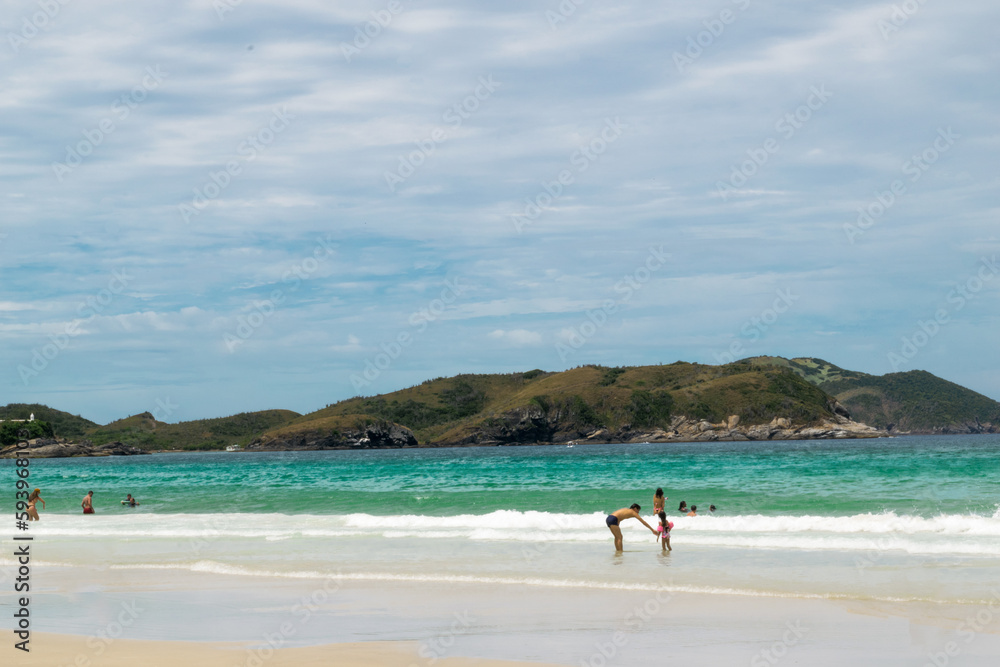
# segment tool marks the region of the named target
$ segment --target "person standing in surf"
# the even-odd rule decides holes
[[[83,498],[81,505],[83,509],[83,514],[93,514],[95,513],[92,502],[93,495],[93,491],[89,491]]]
[[[673,522],[668,522],[665,511],[661,510],[658,515],[660,522],[656,529],[659,534],[662,549],[665,551],[672,551],[672,547],[670,545],[670,532],[674,525]]]
[[[654,497],[654,505],[653,509],[654,515],[658,515],[662,511],[664,510],[665,505],[665,501],[668,497],[665,496],[662,488],[657,488]]]
[[[29,521],[38,521],[40,518],[36,506],[37,502],[41,502],[44,509],[45,505],[45,501],[40,497],[40,488],[35,488],[32,493],[28,496],[26,513],[27,512]]]
[[[608,515],[606,519],[606,524],[613,533],[616,552],[623,552],[623,537],[619,525],[621,521],[632,518],[637,519],[655,535],[657,535],[656,530],[643,520],[639,513],[641,506],[637,504],[633,504],[628,508],[620,509]]]

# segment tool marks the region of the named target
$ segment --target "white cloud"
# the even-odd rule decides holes
[[[350,396],[354,358],[407,330],[415,341],[381,378],[379,390],[447,373],[563,365],[550,342],[579,324],[640,266],[650,246],[664,246],[673,256],[572,358],[612,364],[707,359],[774,300],[774,289],[790,287],[803,298],[753,345],[755,354],[793,348],[876,373],[904,327],[928,316],[983,255],[997,253],[995,153],[1000,136],[996,87],[989,86],[999,5],[983,0],[925,6],[886,41],[876,28],[891,6],[866,0],[751,5],[682,75],[670,56],[720,10],[696,3],[584,3],[553,31],[540,4],[431,0],[409,7],[349,63],[338,46],[370,17],[371,7],[309,0],[243,2],[221,23],[209,3],[125,4],[95,0],[85,8],[71,3],[19,53],[0,49],[5,134],[0,140],[0,168],[7,190],[0,232],[4,279],[0,285],[0,360],[15,365],[77,317],[80,304],[97,297],[117,267],[136,277],[73,340],[87,355],[66,354],[40,378],[57,407],[119,418],[133,395],[119,393],[112,409],[78,388],[103,375],[124,348],[134,352],[113,385],[129,388],[181,375],[193,384],[174,393],[198,397],[203,376],[219,377],[228,398],[302,409]],[[990,360],[1000,296],[991,285],[933,343],[923,356],[1000,396],[1000,373],[961,363],[966,355]],[[901,164],[928,145],[943,124],[963,137],[852,245],[842,227],[901,175]],[[825,83],[834,96],[725,202],[715,185],[775,133],[775,122],[804,104],[811,86]],[[297,116],[186,225],[177,210],[283,105]],[[170,75],[60,183],[51,170],[155,64]],[[236,367],[220,339],[275,289],[282,289],[283,302],[240,350]],[[448,135],[392,194],[383,177],[438,127]],[[566,169],[573,179],[519,235],[510,220]],[[490,74],[502,85],[455,128],[442,115]],[[409,316],[429,307],[448,276],[462,276],[472,287],[432,319],[413,325]],[[629,127],[583,170],[572,159],[615,116]],[[319,236],[333,237],[337,252],[296,282]],[[287,374],[296,379],[283,387],[260,378]]]
[[[488,334],[489,338],[500,341],[507,345],[514,347],[525,347],[541,345],[543,341],[542,334],[524,329],[507,330],[497,329]]]

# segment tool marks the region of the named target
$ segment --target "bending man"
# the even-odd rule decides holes
[[[657,534],[654,528],[644,521],[639,514],[641,507],[637,504],[633,504],[628,508],[620,509],[607,516],[606,523],[614,536],[615,547],[617,552],[623,552],[623,537],[619,525],[621,521],[631,518],[637,519],[651,531],[655,535]]]

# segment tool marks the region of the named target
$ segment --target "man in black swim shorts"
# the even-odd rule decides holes
[[[633,504],[628,508],[623,508],[607,516],[606,520],[606,524],[614,535],[615,548],[617,552],[623,552],[623,537],[619,526],[620,521],[631,518],[637,519],[651,531],[655,535],[657,534],[654,528],[644,521],[639,514],[641,507],[637,504]]]

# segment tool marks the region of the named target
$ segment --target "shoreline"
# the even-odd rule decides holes
[[[279,667],[302,667],[334,665],[341,667],[405,667],[434,664],[443,667],[547,667],[542,663],[485,659],[472,657],[439,657],[430,662],[421,655],[418,641],[390,641],[319,644],[299,647],[285,646],[277,637],[271,642],[205,642],[178,640],[169,641],[132,639],[96,640],[91,636],[55,633],[33,633],[30,653],[8,648],[3,652],[25,667],[52,667],[58,665],[117,667],[176,667],[179,663],[189,667],[231,667],[235,665]]]
[[[596,446],[625,444],[638,445],[656,445],[734,442],[787,443],[815,441],[849,442],[853,440],[882,440],[933,437],[996,436],[1000,434],[987,432],[973,433],[943,433],[886,432],[878,435],[780,437],[757,440],[721,437],[714,439],[685,439],[617,440],[606,442],[570,440],[555,442],[517,442],[492,444],[474,443],[465,444],[421,445],[410,447],[352,447],[348,446],[313,448],[254,448],[228,452],[224,449],[204,450],[163,449],[145,450],[140,455],[173,454],[216,454],[220,453],[239,454],[290,452],[353,451],[405,451],[447,449],[490,449],[500,447],[537,447]],[[98,456],[87,455],[33,457],[30,453],[26,456],[21,449],[20,455],[12,453],[0,455],[0,460],[12,460],[16,458],[59,459],[71,458],[78,459],[106,458],[120,455],[107,454]]]
[[[261,580],[249,591],[242,577],[211,575],[168,577],[157,582],[105,582],[98,600],[82,593],[93,589],[91,578],[63,572],[71,585],[60,594],[43,594],[32,611],[43,630],[33,630],[30,655],[5,646],[0,654],[28,667],[62,665],[129,667],[140,664],[152,667],[315,666],[335,664],[339,667],[503,667],[600,665],[643,666],[655,663],[666,645],[678,665],[752,664],[787,653],[793,664],[834,665],[849,661],[895,667],[923,664],[953,644],[965,665],[992,665],[1000,648],[1000,608],[978,605],[768,598],[643,591],[526,590],[487,584],[459,584],[444,588],[430,584],[345,582],[330,588],[329,596],[318,596],[320,580]],[[991,616],[971,633],[968,623],[988,612]],[[64,604],[64,621],[44,618]],[[119,625],[123,608],[139,610]],[[305,604],[311,615],[296,613],[296,603]]]

